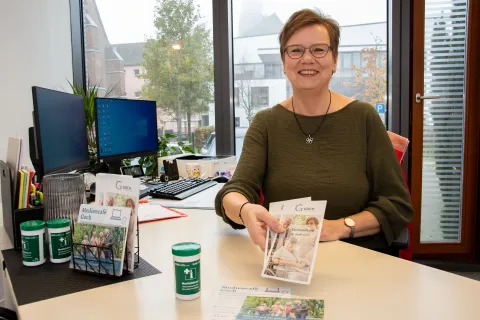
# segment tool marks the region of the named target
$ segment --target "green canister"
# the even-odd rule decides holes
[[[198,298],[200,295],[201,285],[200,274],[200,257],[201,247],[199,244],[191,242],[185,242],[183,243],[179,243],[172,246],[172,251],[174,262],[176,294],[176,298],[182,300],[192,300]]]
[[[61,218],[59,219],[52,219],[47,222],[48,232],[49,240],[48,238],[50,257],[50,261],[53,263],[62,263],[70,261],[71,253],[71,240],[72,238],[70,226],[70,219]]]
[[[22,241],[22,248],[23,264],[26,266],[37,266],[45,263],[46,259],[45,254],[46,249],[45,228],[45,222],[40,220],[34,220],[30,221],[27,221],[20,224],[21,235]]]

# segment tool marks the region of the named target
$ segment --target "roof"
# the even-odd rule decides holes
[[[116,51],[121,57],[124,61],[124,66],[136,66],[141,64],[143,58],[142,58],[145,42],[139,43],[114,44],[113,47],[115,47]]]
[[[278,34],[283,27],[283,23],[275,13],[274,13],[269,16],[265,16],[260,22],[244,32],[239,35],[239,38],[244,37],[252,37],[266,35],[274,34]]]

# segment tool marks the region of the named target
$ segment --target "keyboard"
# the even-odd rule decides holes
[[[159,186],[158,184],[142,183],[140,185],[140,191],[139,198],[141,199],[147,196],[149,196],[151,191]]]
[[[148,194],[154,198],[170,199],[175,200],[181,200],[213,186],[217,185],[217,182],[208,179],[198,178],[188,178],[175,181],[171,181],[160,186],[156,186],[152,191]]]

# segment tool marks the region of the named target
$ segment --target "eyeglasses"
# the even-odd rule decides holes
[[[315,44],[310,47],[311,48],[306,48],[300,45],[291,45],[289,46],[284,50],[290,58],[295,59],[299,59],[303,57],[305,53],[306,50],[308,49],[313,56],[317,58],[322,58],[326,56],[328,54],[329,50],[332,50],[332,47],[326,44]]]

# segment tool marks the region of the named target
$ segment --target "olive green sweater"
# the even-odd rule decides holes
[[[240,192],[252,203],[259,203],[261,190],[264,197],[263,205],[268,209],[269,203],[273,202],[311,196],[312,200],[327,200],[325,219],[337,219],[349,216],[365,210],[374,214],[381,226],[381,233],[375,235],[345,240],[351,243],[370,248],[379,249],[387,247],[411,221],[414,213],[403,177],[401,169],[385,127],[376,111],[370,104],[354,101],[342,109],[324,116],[307,116],[297,115],[301,127],[305,133],[313,133],[326,116],[325,120],[319,131],[313,136],[314,142],[310,145],[305,143],[306,137],[299,128],[293,113],[280,105],[258,112],[255,116],[245,136],[242,153],[233,177],[219,192],[215,201],[216,213],[235,229],[245,228],[227,218],[221,201],[228,192]]]

